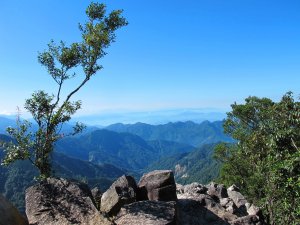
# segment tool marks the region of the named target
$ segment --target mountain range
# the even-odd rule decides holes
[[[162,125],[152,125],[141,123],[131,124],[133,125],[116,124],[100,129],[93,127],[88,127],[84,134],[65,138],[55,143],[55,150],[52,156],[52,162],[55,176],[71,178],[82,180],[86,182],[92,187],[96,186],[103,190],[109,187],[112,181],[123,174],[130,174],[138,179],[142,173],[152,170],[159,169],[171,169],[175,172],[176,181],[182,183],[187,183],[195,181],[206,183],[214,179],[218,176],[219,168],[219,164],[212,159],[214,143],[222,141],[233,141],[223,134],[222,121],[214,122],[203,121],[200,125],[193,122],[183,122],[169,123]],[[0,166],[0,192],[15,204],[20,210],[24,209],[24,192],[26,188],[34,182],[34,178],[37,174],[36,169],[27,161],[18,161],[8,167],[4,167]],[[11,126],[12,123],[10,119],[1,120],[0,116],[0,129],[7,125]],[[0,141],[10,141],[11,139],[5,135],[0,135]],[[3,157],[4,153],[2,148],[0,148],[0,161]],[[6,122],[1,125],[1,121]]]
[[[0,134],[7,134],[6,130],[8,126],[9,127],[16,127],[16,117],[12,116],[0,116]],[[62,126],[61,132],[66,134],[71,133],[72,133],[74,123],[67,123]],[[80,135],[91,132],[91,131],[99,129],[99,127],[93,126],[87,126]],[[32,119],[27,120],[30,122],[31,122],[31,126],[29,129],[30,131],[34,131],[38,128],[37,127],[35,123]],[[21,120],[22,122],[22,117]]]
[[[213,122],[205,121],[199,124],[191,121],[181,122],[170,123],[159,125],[151,125],[142,123],[128,124],[123,124],[119,123],[115,124],[105,127],[105,129],[111,130],[117,132],[125,132],[137,135],[146,140],[164,140],[188,144],[197,147],[206,144],[220,142],[218,141],[232,142],[232,139],[224,134],[222,124],[223,126],[223,121],[217,121]]]
[[[106,126],[121,121],[124,123],[131,124],[139,122],[150,124],[163,124],[171,122],[184,121],[194,121],[192,122],[200,123],[206,120],[211,121],[209,122],[215,121],[222,120],[226,117],[226,113],[218,109],[210,108],[204,108],[200,109],[194,108],[189,109],[171,109],[159,110],[137,111],[127,111],[121,110],[118,112],[103,112],[96,114],[89,115],[83,116],[79,116],[74,118],[85,123],[89,125],[99,125]]]
[[[55,150],[69,156],[89,161],[96,164],[107,163],[131,170],[138,171],[145,168],[151,163],[159,159],[164,156],[169,155],[191,151],[194,147],[189,145],[167,141],[154,140],[148,142],[136,135],[128,133],[119,133],[112,131],[100,129],[78,137],[72,137],[63,139],[57,142]]]
[[[220,163],[213,158],[215,143],[211,144],[206,144],[189,152],[182,153],[164,157],[157,161],[151,164],[146,168],[145,168],[144,172],[150,172],[148,171],[163,169],[163,170],[168,169],[174,171],[176,182],[183,184],[188,184],[196,181],[205,184],[211,181],[216,179],[219,175]]]
[[[124,174],[129,174],[135,177],[139,176],[135,173],[127,170],[116,168],[118,167],[108,164],[96,165],[90,162],[77,159],[64,155],[60,153],[54,152],[52,158],[53,176],[76,179],[88,183],[90,187],[97,187],[104,191],[111,185],[113,181]],[[6,167],[0,165],[0,192],[7,198],[22,212],[24,212],[24,205],[25,189],[35,183],[35,177],[37,177],[38,173],[37,169],[28,161],[16,161],[16,162]],[[0,160],[2,160],[4,156],[3,148],[0,148]]]

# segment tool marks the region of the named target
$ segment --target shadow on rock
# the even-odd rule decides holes
[[[223,219],[213,212],[205,207],[203,202],[191,199],[179,199],[177,203],[178,209],[178,220],[179,224],[190,225],[204,225],[202,224],[209,225],[231,225],[224,219]]]

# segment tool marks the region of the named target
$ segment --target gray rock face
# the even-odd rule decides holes
[[[7,200],[0,194],[0,225],[27,225],[28,223],[26,219],[21,216],[17,209]]]
[[[96,187],[92,189],[91,192],[92,195],[95,203],[96,208],[99,210],[100,210],[101,201],[102,193],[99,188]]]
[[[124,206],[119,213],[116,218],[115,223],[119,225],[176,225],[176,202],[172,201],[168,202],[158,201],[140,201]]]
[[[108,190],[102,195],[101,200],[101,205],[100,210],[110,216],[116,215],[120,209],[120,208],[126,204],[129,204],[136,201],[136,196],[137,186],[135,181],[133,177],[124,175],[114,182]]]
[[[139,187],[138,196],[138,200],[148,200],[169,201],[176,201],[177,199],[176,190],[176,186],[173,173],[171,170],[156,170],[149,173],[143,175],[139,182],[138,187]]]
[[[53,178],[48,178],[47,180],[30,187],[26,191],[26,195],[25,199],[26,205],[26,213],[30,224],[39,225],[45,225],[43,224],[55,225],[84,224],[91,225],[97,224],[110,225],[113,224],[105,218],[96,208],[93,203],[91,193],[87,185],[76,181],[70,181],[60,178],[61,179]]]
[[[207,184],[208,191],[207,189],[207,194],[211,195],[209,196],[214,196],[218,198],[224,198],[228,197],[227,191],[224,185],[220,184],[217,184],[213,182],[208,185]]]
[[[208,207],[205,200],[206,196],[203,195],[202,198],[192,199],[194,198],[188,199],[178,199],[178,223],[181,225],[229,225],[228,220],[233,220],[237,218],[237,217],[217,206],[215,208],[213,207]]]
[[[184,186],[180,184],[176,183],[176,193],[179,194],[183,194],[184,192]]]
[[[207,190],[207,189],[208,188],[203,185],[196,182],[189,184],[184,186],[184,193],[190,194],[191,195],[206,194]]]
[[[247,215],[249,216],[245,216],[237,219],[231,222],[231,225],[262,225],[264,224],[260,221],[258,216],[252,215]]]
[[[246,202],[247,204],[248,202],[242,194],[240,193],[238,188],[234,185],[233,185],[227,189],[228,196],[232,199],[238,208],[245,206]]]
[[[180,188],[185,192],[178,194],[178,200],[177,204],[178,208],[178,224],[183,225],[262,225],[263,223],[259,213],[260,212],[259,208],[252,205],[246,208],[246,204],[247,202],[240,192],[239,193],[237,188],[231,188],[227,191],[234,194],[232,195],[227,194],[227,192],[224,186],[213,183],[204,187],[202,184],[194,183]],[[236,204],[235,201],[240,203],[239,208]],[[244,200],[246,201],[241,201],[240,199]]]
[[[261,210],[257,207],[253,205],[252,205],[248,208],[247,209],[247,213],[250,215],[259,215],[261,212]]]
[[[86,184],[78,182],[52,178],[31,187],[26,190],[26,211],[30,225],[40,225],[44,224],[55,225],[85,224],[90,225],[168,225],[264,225],[261,212],[259,208],[247,202],[247,201],[236,186],[232,186],[227,189],[222,185],[214,183],[205,186],[198,183],[194,183],[187,185],[175,184],[173,173],[167,169],[162,171],[154,171],[144,175],[141,179],[138,188],[133,177],[124,175],[114,182],[108,190],[102,195],[100,209],[103,213],[99,212],[94,204],[100,203],[101,192],[97,189],[90,191]],[[2,216],[1,205],[1,197],[0,199],[0,225],[2,225]],[[4,225],[16,224],[12,222]],[[110,221],[104,216],[109,216]]]

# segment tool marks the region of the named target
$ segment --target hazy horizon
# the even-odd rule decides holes
[[[200,123],[207,120],[211,122],[223,120],[226,116],[226,112],[215,110],[217,109],[211,109],[175,109],[152,111],[130,111],[110,112],[108,111],[96,114],[77,115],[72,118],[71,122],[78,121],[90,126],[106,126],[118,123],[129,124],[134,124],[139,122],[153,125],[164,124],[171,122],[182,122],[191,121],[196,123]],[[0,114],[0,117],[3,117],[11,119],[15,119],[16,115],[12,114],[8,115]],[[32,119],[28,113],[25,117],[21,112],[21,117],[28,120]]]
[[[161,1],[155,0],[150,2],[120,1],[105,1],[109,11],[113,9],[123,9],[129,25],[118,31],[116,41],[107,49],[108,53],[101,62],[104,67],[72,100],[82,99],[82,108],[75,116],[95,115],[107,112],[114,114],[130,112],[155,112],[176,109],[180,110],[213,108],[223,112],[229,111],[234,102],[242,103],[247,96],[267,97],[276,101],[288,91],[293,91],[295,95],[299,95],[300,71],[299,39],[300,31],[300,3],[296,1],[264,1],[254,0],[236,1],[172,0]],[[85,9],[90,1],[39,1],[35,0],[21,1],[11,1],[5,0],[0,2],[0,23],[3,32],[0,37],[1,61],[0,74],[1,78],[0,107],[0,114],[15,114],[17,106],[22,107],[26,99],[36,90],[45,90],[50,93],[55,89],[55,84],[46,71],[37,63],[37,52],[43,51],[51,39],[57,42],[64,40],[68,44],[80,40],[80,33],[77,27],[79,22],[86,22]],[[69,90],[79,80],[74,80],[64,86],[64,90]]]

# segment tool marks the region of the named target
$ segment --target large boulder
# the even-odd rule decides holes
[[[250,202],[249,204],[245,197],[241,194],[239,188],[234,185],[233,185],[227,189],[228,194],[229,198],[233,201],[237,208],[234,213],[240,216],[246,216],[248,215],[247,208],[249,208]],[[252,211],[254,210],[249,210]]]
[[[133,177],[124,175],[114,182],[108,190],[102,195],[101,199],[101,203],[100,210],[110,216],[116,215],[119,212],[120,208],[126,204],[129,204],[136,201],[136,196],[137,186],[135,181]]]
[[[0,194],[0,225],[27,225],[28,223],[26,219],[24,218],[23,217],[13,205]]]
[[[238,208],[243,207],[247,207],[245,206],[248,202],[245,198],[239,191],[240,191],[239,188],[234,185],[230,186],[227,190],[228,195],[234,202]]]
[[[130,225],[177,225],[176,218],[176,202],[172,201],[168,202],[158,201],[140,201],[125,206],[121,209],[115,220],[115,224]]]
[[[50,225],[59,225],[80,224],[95,225],[93,224],[111,225],[112,223],[108,220],[98,211],[93,202],[91,192],[86,184],[76,181],[71,181],[60,178],[48,178],[48,179],[28,188],[26,191],[25,203],[26,201],[26,213],[30,224],[39,225],[49,224]]]
[[[139,182],[138,187],[139,187],[138,196],[138,200],[148,200],[169,201],[176,201],[177,199],[176,190],[176,186],[173,173],[171,170],[156,170],[149,173],[143,175]]]

